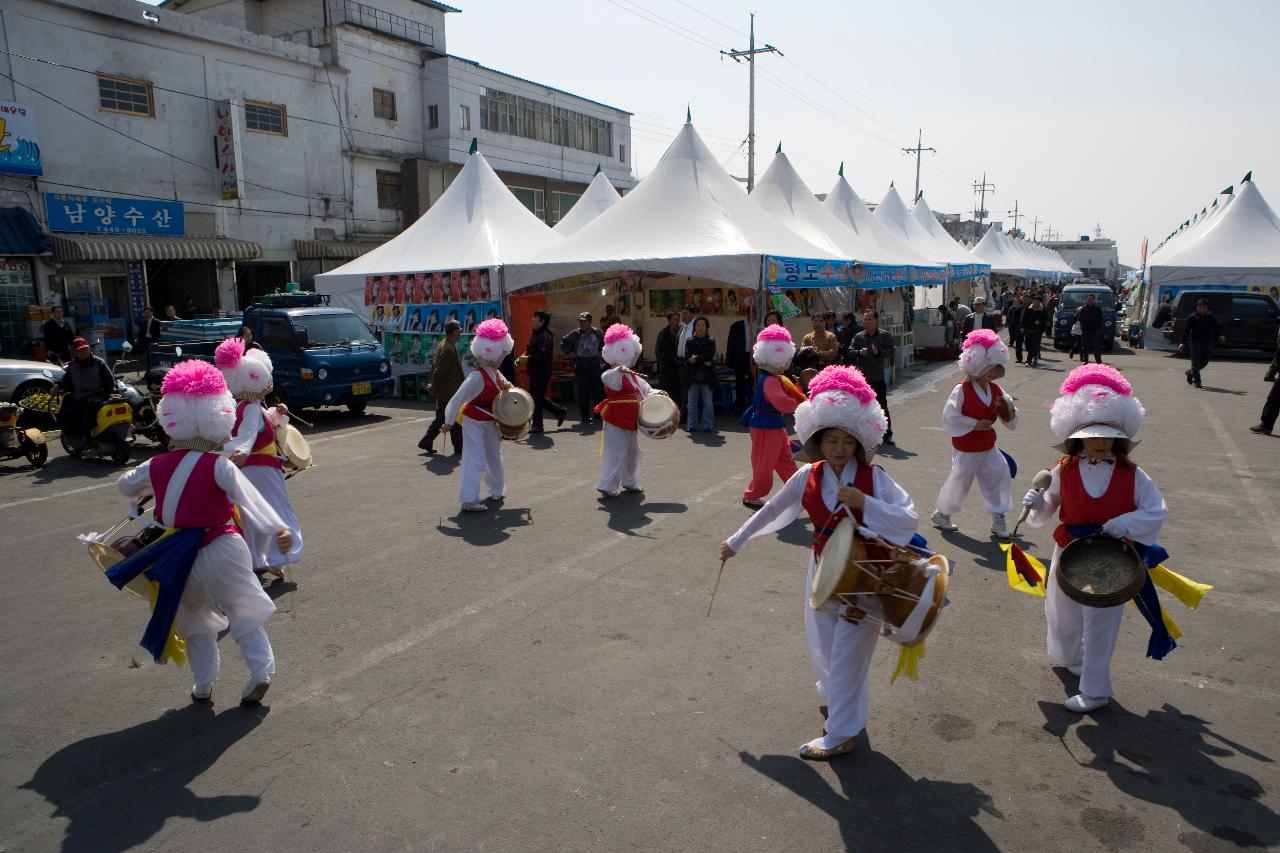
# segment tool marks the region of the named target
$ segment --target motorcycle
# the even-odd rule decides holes
[[[133,410],[134,426],[134,435],[146,438],[163,450],[168,449],[169,437],[158,422],[157,407],[161,397],[161,385],[165,370],[149,372],[144,381],[136,386],[129,386],[130,394],[125,395],[129,401]]]
[[[25,456],[31,465],[38,468],[44,464],[48,457],[48,449],[45,436],[41,430],[36,428],[22,428],[17,425],[24,409],[20,404],[8,403],[0,403],[0,459],[7,460]]]
[[[107,457],[117,465],[127,464],[130,457],[130,445],[132,440],[133,408],[119,388],[121,384],[118,380],[115,393],[99,406],[94,423],[88,436],[72,436],[65,428],[60,431],[60,440],[64,450],[68,455],[77,458]],[[50,412],[55,413],[60,410],[65,393],[56,385],[50,398]],[[46,371],[51,379],[53,373]]]

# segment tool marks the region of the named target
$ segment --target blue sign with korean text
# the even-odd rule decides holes
[[[794,258],[765,255],[763,269],[765,286],[769,288],[798,288],[854,286],[860,289],[881,289],[913,285],[945,284],[947,271],[944,267],[914,266],[893,266]]]
[[[65,193],[45,193],[49,231],[172,236],[182,236],[185,232],[184,204],[179,202]]]

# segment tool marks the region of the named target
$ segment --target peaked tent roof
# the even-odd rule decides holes
[[[574,204],[569,211],[554,227],[554,231],[566,237],[576,232],[621,200],[621,196],[602,170],[598,170],[584,193]]]
[[[914,204],[910,215],[921,228],[932,238],[933,244],[937,246],[936,258],[953,266],[953,277],[962,278],[985,273],[985,264],[976,262],[974,256],[945,230],[925,200],[922,194]]]
[[[989,228],[970,252],[981,263],[989,264],[991,273],[1012,275],[1026,277],[1029,271],[1025,259],[1016,254],[1003,233],[993,228]]]
[[[881,223],[854,190],[842,173],[823,203],[824,208],[834,215],[837,220],[851,229],[861,237],[872,241],[883,249],[886,254],[892,257],[913,258],[912,264],[937,265],[935,260],[916,251],[903,240],[892,233]]]
[[[1189,233],[1185,242],[1150,266],[1152,284],[1187,283],[1209,283],[1246,286],[1273,285],[1280,274],[1280,219],[1250,179],[1235,193],[1234,201],[1193,239]]]
[[[746,287],[758,287],[762,277],[761,263],[765,254],[826,261],[846,260],[808,241],[771,218],[748,197],[702,142],[691,122],[686,122],[651,173],[619,202],[561,242],[506,266],[505,279],[507,292],[572,275],[623,270],[641,270],[701,277]]]

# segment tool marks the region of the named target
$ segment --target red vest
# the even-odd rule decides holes
[[[802,499],[802,506],[808,514],[813,525],[812,546],[815,558],[820,557],[827,541],[838,523],[839,519],[835,518],[835,511],[828,508],[822,494],[823,469],[826,463],[814,463],[811,467],[807,484]],[[853,485],[867,496],[874,496],[874,466],[859,465],[855,475]],[[860,509],[849,508],[857,524],[862,524],[862,513]]]
[[[478,367],[484,383],[481,392],[464,406],[463,411],[464,415],[478,421],[493,421],[492,405],[500,390],[498,385],[491,375],[488,368]]]
[[[1064,547],[1076,538],[1068,532],[1067,527],[1077,525],[1100,525],[1118,516],[1135,511],[1137,507],[1135,495],[1136,467],[1116,462],[1106,492],[1099,498],[1092,497],[1085,489],[1080,471],[1082,459],[1075,456],[1060,467],[1060,490],[1061,502],[1059,514],[1060,523],[1053,532],[1055,543]]]
[[[271,467],[282,469],[282,461],[274,454],[276,449],[274,431],[267,420],[264,409],[263,425],[256,437],[249,456],[243,464],[246,466],[255,465]],[[236,417],[232,433],[233,438],[239,433],[247,407],[253,405],[261,407],[258,403],[251,401],[240,401],[237,405]]]
[[[188,477],[177,506],[175,518],[164,518],[164,508],[167,489],[178,466],[190,451],[176,450],[153,457],[149,466],[149,476],[155,497],[155,521],[163,526],[180,529],[191,528],[204,528],[208,531],[201,543],[202,547],[225,533],[237,532],[233,522],[233,505],[229,497],[215,481],[214,466],[219,457],[212,453],[202,453]]]
[[[622,384],[619,390],[614,390],[605,385],[605,399],[593,409],[607,422],[621,429],[635,431],[638,424],[638,410],[641,397],[638,386],[628,371],[621,371]]]
[[[988,404],[982,401],[971,382],[966,381],[961,384],[963,398],[961,413],[966,416],[978,421],[987,420],[998,421],[998,404],[1003,395],[1002,389],[994,383],[989,383],[992,401]],[[974,430],[962,436],[952,438],[953,448],[964,452],[986,452],[996,445],[996,434],[994,429],[989,430]]]

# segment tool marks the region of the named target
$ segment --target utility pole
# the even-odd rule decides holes
[[[986,173],[984,172],[981,183],[974,182],[973,187],[973,191],[980,196],[979,208],[975,212],[975,218],[978,223],[978,238],[981,239],[983,230],[982,225],[988,214],[985,205],[985,196],[989,190],[993,195],[997,186],[988,182]]]
[[[1020,217],[1019,208],[1019,204],[1017,200],[1015,200],[1015,209],[1006,212],[1013,217],[1013,228],[1014,236],[1017,236],[1018,228],[1018,222]]]
[[[719,51],[722,55],[727,56],[738,63],[744,57],[749,66],[749,114],[747,191],[751,192],[754,188],[755,166],[755,55],[759,53],[775,53],[781,56],[782,52],[768,43],[762,48],[755,48],[754,23],[754,14],[750,14],[749,46],[747,50]]]
[[[1037,215],[1033,221],[1033,242],[1037,242],[1038,238],[1038,226],[1041,220]]]
[[[917,146],[913,148],[903,148],[902,151],[909,154],[913,152],[916,156],[916,165],[915,194],[913,198],[913,202],[919,199],[920,195],[920,181],[921,153],[926,150],[931,152],[936,153],[936,149],[931,147],[927,148],[922,147],[922,129],[919,129]]]

